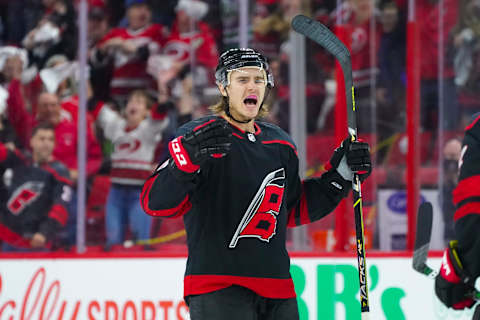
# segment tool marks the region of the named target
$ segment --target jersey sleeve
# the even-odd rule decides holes
[[[0,142],[0,167],[7,168],[13,168],[20,165],[24,165],[26,163],[26,159],[18,149],[12,150],[8,149],[4,144]]]
[[[344,180],[334,169],[326,172],[319,178],[312,178],[301,181],[298,174],[298,158],[293,152],[289,163],[290,175],[288,182],[287,208],[288,212],[288,227],[294,227],[316,221],[332,212],[342,199],[347,196],[351,186],[351,182]]]
[[[40,225],[39,232],[45,235],[50,240],[54,237],[57,232],[66,225],[68,217],[68,206],[72,198],[73,192],[68,170],[64,166],[57,162],[50,166],[44,168],[52,174],[53,185],[52,196],[52,206],[48,212],[47,217]]]
[[[480,237],[477,232],[480,228],[480,122],[478,118],[473,127],[466,133],[463,144],[462,155],[460,161],[460,169],[459,182],[453,193],[453,201],[456,207],[454,215],[455,231],[459,244],[459,250],[463,264],[470,275],[476,278],[480,275],[480,259],[478,254],[480,251]]]
[[[198,175],[193,181],[189,182],[179,181],[171,172],[168,168],[170,158],[163,163],[155,170],[154,174],[147,179],[142,189],[140,197],[140,202],[143,209],[147,214],[158,217],[171,218],[179,217],[187,213],[192,208],[191,199],[198,182]],[[186,124],[178,129],[176,136],[181,136],[193,129],[196,125],[196,120]]]

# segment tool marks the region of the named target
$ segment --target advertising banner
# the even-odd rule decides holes
[[[182,298],[185,258],[123,258],[67,259],[0,259],[0,320],[86,319],[107,320],[188,320],[188,309]],[[411,267],[411,259],[407,257],[367,257],[367,272],[372,319],[471,319],[472,312],[447,310],[434,296],[433,281],[413,271]],[[299,309],[302,320],[333,319],[360,320],[358,293],[358,273],[355,257],[292,257],[291,273],[297,290]],[[429,262],[436,269],[440,263],[440,258],[431,258]]]

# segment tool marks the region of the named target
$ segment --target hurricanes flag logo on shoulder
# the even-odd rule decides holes
[[[268,243],[276,233],[277,219],[282,201],[284,192],[285,178],[285,170],[282,168],[268,174],[264,179],[256,194],[247,209],[229,245],[229,248],[235,248],[239,239],[247,237],[257,238]]]

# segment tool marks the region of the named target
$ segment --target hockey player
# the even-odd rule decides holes
[[[474,286],[476,278],[480,275],[480,239],[478,231],[480,227],[480,130],[480,114],[477,114],[475,120],[466,128],[459,165],[460,171],[458,184],[453,192],[453,201],[456,207],[454,215],[455,233],[458,241],[451,241],[445,250],[440,269],[435,281],[435,291],[437,296],[446,306],[455,309],[462,309],[471,307],[475,302],[473,296],[475,290]]]
[[[184,282],[184,296],[189,306],[191,319],[220,319],[241,320],[262,319],[290,320],[299,319],[293,283],[289,272],[290,261],[286,248],[286,226],[292,227],[318,220],[331,212],[349,192],[354,171],[360,174],[364,180],[372,170],[368,144],[347,139],[334,152],[329,170],[321,177],[300,181],[299,176],[299,165],[296,147],[291,138],[277,126],[255,120],[266,113],[265,98],[274,83],[267,61],[261,54],[251,49],[230,49],[221,55],[216,71],[216,80],[223,99],[211,108],[215,115],[195,120],[179,128],[177,137],[169,143],[170,156],[145,183],[140,199],[144,210],[150,215],[170,218],[183,216],[187,233],[187,241],[189,253]]]
[[[13,151],[0,143],[0,166],[7,168],[12,168],[13,172],[6,203],[1,203],[0,220],[0,239],[4,241],[3,246],[3,251],[34,250],[47,248],[58,232],[66,223],[68,215],[67,207],[72,195],[72,191],[67,168],[59,162],[54,160],[52,156],[55,143],[54,128],[47,124],[39,124],[33,129],[30,144],[32,151],[32,157],[25,157],[17,151]]]

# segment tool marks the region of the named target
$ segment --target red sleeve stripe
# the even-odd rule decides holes
[[[293,227],[310,223],[311,221],[308,212],[308,207],[307,203],[306,196],[303,186],[303,181],[302,184],[302,192],[299,203],[290,211],[287,224],[288,227]]]
[[[480,214],[480,202],[470,202],[463,205],[457,209],[454,215],[454,221],[456,221],[461,218],[469,214]]]
[[[73,185],[72,181],[62,176],[54,169],[48,165],[43,165],[45,166],[41,167],[53,175],[55,179],[70,186]]]
[[[56,220],[63,226],[65,226],[67,222],[68,216],[68,212],[66,208],[62,205],[58,204],[54,204],[56,205],[53,205],[48,215],[51,218]]]
[[[469,130],[474,127],[477,122],[478,122],[480,118],[480,114],[472,123],[465,128],[465,131]]]
[[[193,131],[195,131],[213,122],[217,120],[218,119],[212,119],[194,128]]]
[[[192,207],[189,199],[188,194],[179,205],[173,208],[168,209],[154,210],[149,208],[149,196],[155,180],[159,176],[156,175],[149,178],[146,182],[142,190],[140,198],[142,209],[148,214],[152,216],[162,217],[167,218],[174,218],[182,215],[189,211]]]
[[[307,224],[311,222],[308,212],[308,208],[307,204],[306,195],[303,186],[303,182],[302,184],[302,193],[299,206],[300,208],[300,225],[302,225]]]
[[[476,175],[462,180],[459,182],[453,193],[453,201],[455,205],[466,199],[472,197],[476,197],[480,196],[480,190],[478,186],[480,185],[480,175]]]
[[[0,223],[0,239],[5,242],[16,247],[26,248],[30,248],[30,242],[29,240],[14,232],[11,229],[4,225]]]
[[[8,155],[8,150],[5,146],[5,145],[0,143],[0,161],[5,161]]]
[[[270,141],[262,141],[263,144],[272,144],[276,143],[286,145],[292,148],[297,156],[298,156],[297,150],[296,150],[295,146],[291,143],[287,141],[283,140],[272,140]]]

